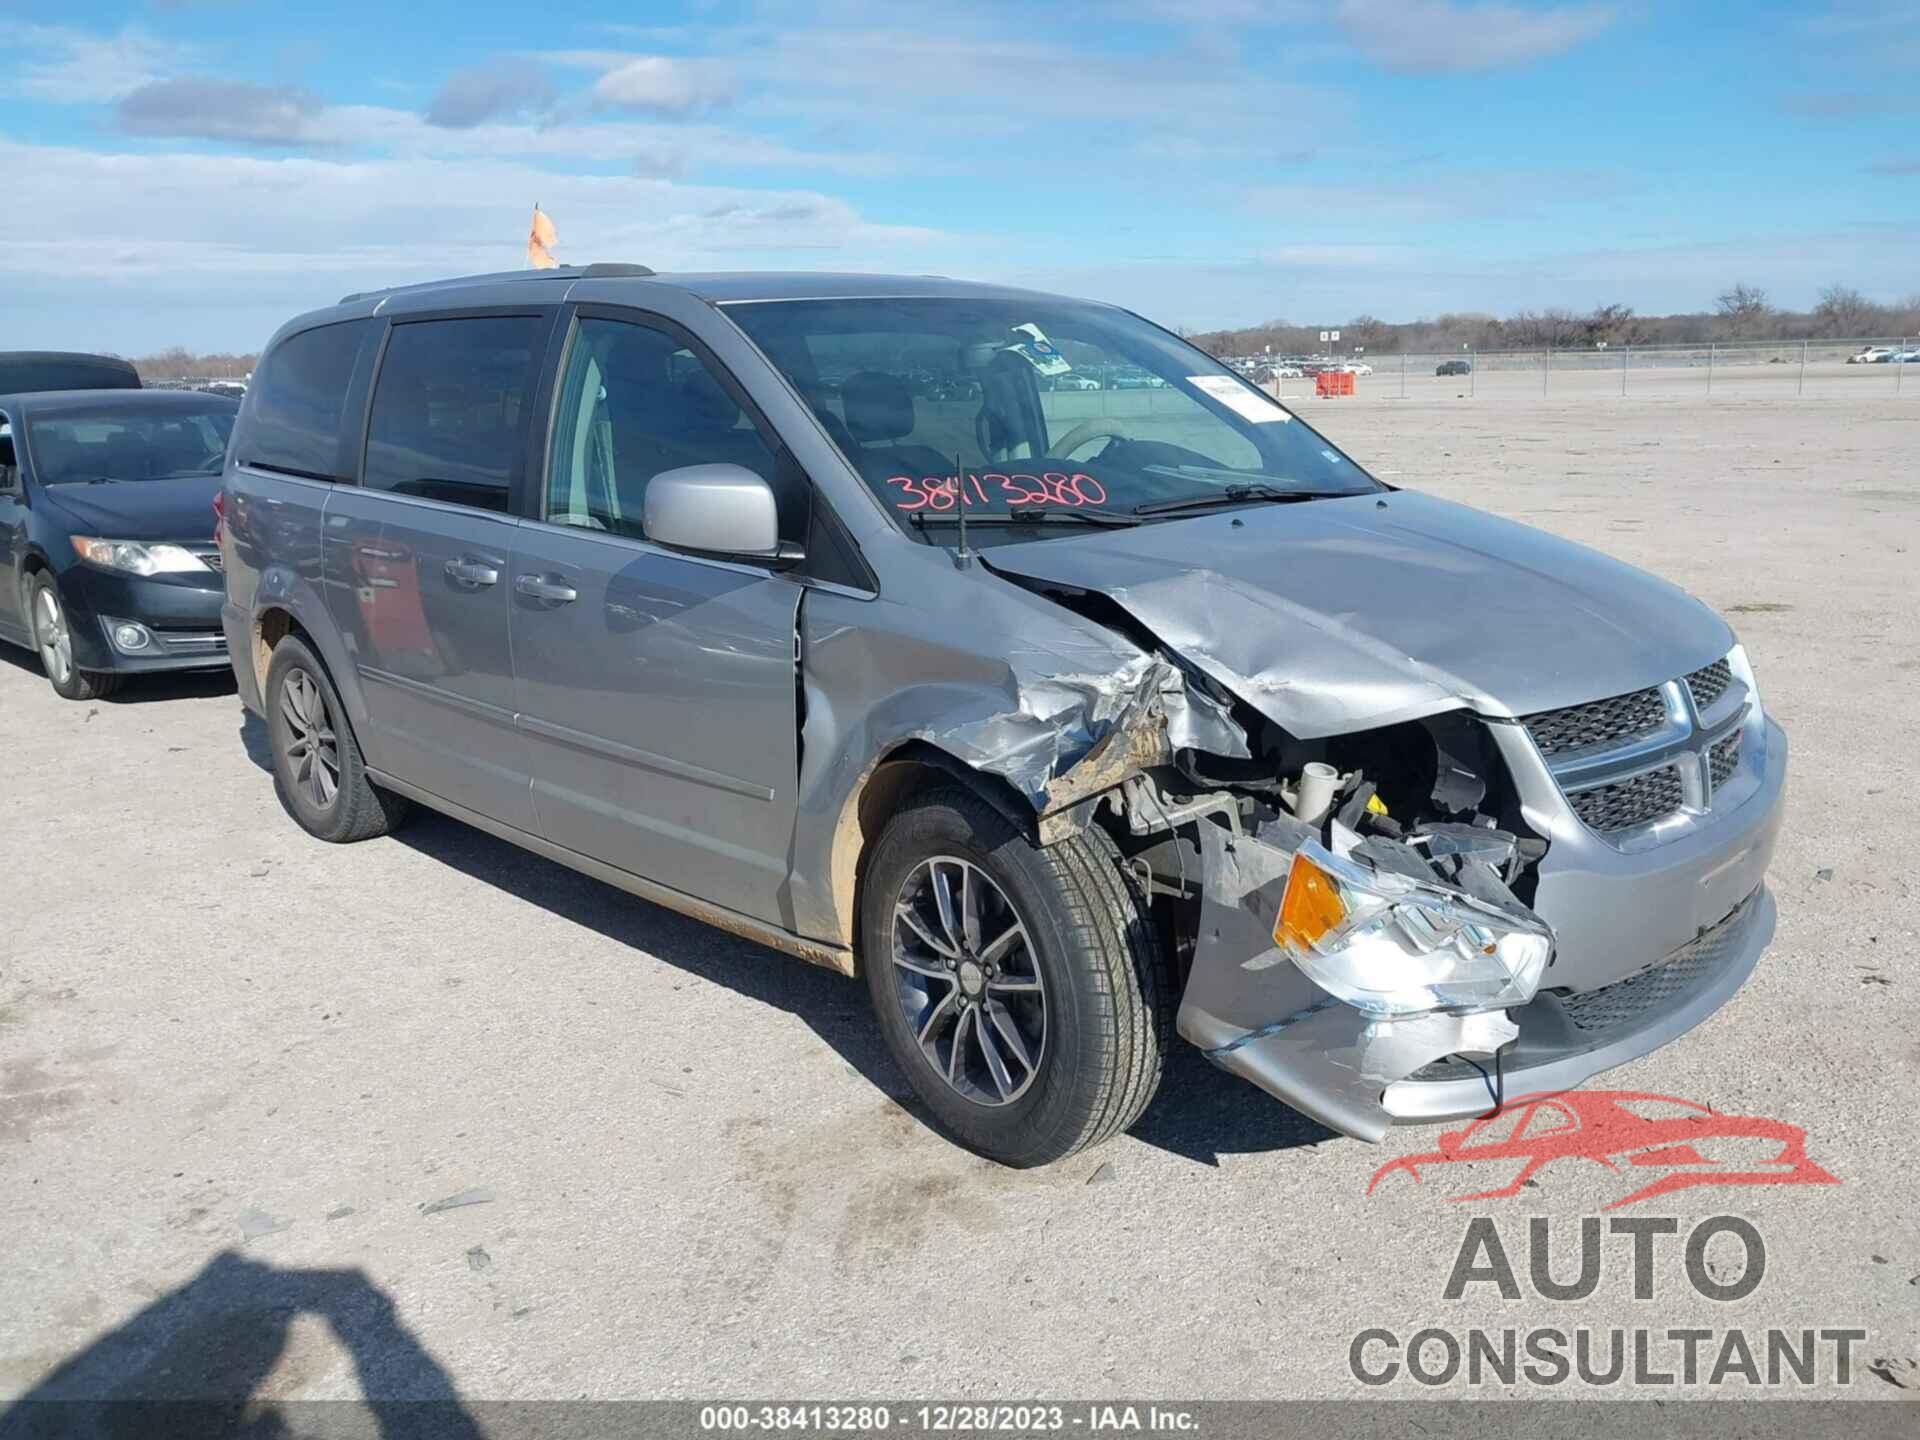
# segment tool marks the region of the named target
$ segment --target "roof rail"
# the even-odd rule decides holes
[[[613,262],[604,262],[578,266],[562,266],[544,269],[526,269],[476,274],[354,292],[341,297],[339,304],[347,304],[400,294],[472,285],[519,281],[577,278],[650,277],[657,273],[644,265]]]

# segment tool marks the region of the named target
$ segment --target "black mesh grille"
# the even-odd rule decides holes
[[[1723,659],[1708,666],[1690,673],[1685,678],[1685,682],[1692,695],[1696,708],[1704,712],[1717,702],[1733,681],[1729,662]]]
[[[1722,921],[1675,952],[1656,968],[1583,994],[1551,991],[1571,1025],[1587,1037],[1603,1036],[1606,1031],[1630,1027],[1656,1011],[1672,1006],[1706,984],[1739,954],[1738,945],[1755,901],[1752,895]],[[1480,1059],[1478,1070],[1466,1059],[1455,1054],[1430,1062],[1406,1078],[1417,1081],[1480,1079],[1492,1086],[1491,1059]],[[1605,1041],[1591,1037],[1582,1042],[1583,1049]],[[1525,1028],[1524,1011],[1512,1014]],[[1515,1061],[1509,1058],[1509,1079]]]
[[[1683,798],[1678,767],[1669,766],[1624,780],[1576,792],[1570,796],[1570,803],[1585,824],[1599,833],[1611,833],[1633,828],[1671,813],[1679,808]]]
[[[1742,733],[1737,730],[1712,746],[1709,755],[1709,767],[1713,787],[1717,790],[1734,772],[1738,766],[1741,749]]]
[[[1524,722],[1541,752],[1548,757],[1564,752],[1626,740],[1658,730],[1666,720],[1666,709],[1657,689],[1650,688],[1625,695],[1526,717]]]
[[[1628,1025],[1652,1011],[1666,1007],[1714,975],[1731,957],[1753,902],[1751,896],[1723,920],[1672,955],[1653,970],[1586,993],[1560,995],[1561,1006],[1569,1021],[1582,1032],[1604,1031]]]

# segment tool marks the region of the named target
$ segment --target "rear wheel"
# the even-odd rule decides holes
[[[111,673],[81,670],[75,665],[71,628],[52,575],[42,570],[35,574],[28,587],[28,611],[32,625],[34,644],[54,692],[67,700],[84,701],[105,697],[118,688],[121,677]]]
[[[385,834],[405,817],[409,802],[372,784],[337,693],[325,669],[303,641],[289,636],[276,646],[270,663],[264,697],[277,793],[287,811],[310,835],[334,843],[347,843]]]
[[[1171,991],[1161,949],[1143,903],[1106,835],[1095,830],[1043,849],[975,795],[945,787],[915,798],[888,822],[874,846],[863,884],[862,960],[882,1032],[917,1093],[950,1132],[980,1154],[1012,1166],[1037,1166],[1061,1159],[1131,1126],[1157,1089],[1171,1032]]]

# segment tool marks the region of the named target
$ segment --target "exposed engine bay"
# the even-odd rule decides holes
[[[1498,1103],[1498,1055],[1519,1033],[1505,1011],[1531,1002],[1553,960],[1553,930],[1529,907],[1548,842],[1528,830],[1484,719],[1459,710],[1350,735],[1302,741],[1239,706],[1250,755],[1240,759],[1167,746],[1152,696],[1142,693],[1136,711],[1054,786],[1057,805],[1042,818],[1042,833],[1098,820],[1108,825],[1153,902],[1180,970],[1179,1030],[1216,1062],[1346,1133],[1377,1140],[1388,1122],[1376,1103],[1383,1088],[1446,1056],[1481,1061],[1489,1074],[1488,1109]],[[1139,766],[1091,799],[1078,800],[1073,784],[1109,783],[1120,766]],[[1326,1105],[1328,1066],[1337,1073],[1339,1104]],[[1290,1084],[1289,1055],[1314,1073]]]

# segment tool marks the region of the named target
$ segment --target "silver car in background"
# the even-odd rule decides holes
[[[279,794],[302,827],[333,842],[382,834],[419,802],[634,893],[866,981],[886,1040],[935,1120],[960,1141],[1009,1165],[1045,1164],[1131,1126],[1153,1097],[1175,1029],[1215,1061],[1340,1132],[1377,1141],[1391,1124],[1481,1114],[1508,1094],[1567,1088],[1681,1035],[1733,995],[1773,934],[1765,875],[1781,814],[1787,746],[1726,623],[1676,587],[1554,536],[1381,483],[1303,420],[1211,358],[1122,309],[927,277],[660,274],[619,264],[471,278],[353,296],[276,334],[245,397],[225,476],[226,630],[243,701],[266,718]]]

